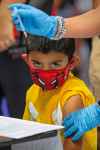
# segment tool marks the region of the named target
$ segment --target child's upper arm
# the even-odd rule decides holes
[[[77,110],[83,107],[83,105],[80,95],[75,95],[77,96],[73,96],[68,99],[70,100],[67,100],[67,101],[63,107],[63,111],[62,109],[63,113],[63,118],[68,115],[68,114]],[[71,139],[72,138],[67,138],[66,140],[65,138],[64,145],[64,150],[81,150],[82,146],[82,138],[80,141],[73,143]]]

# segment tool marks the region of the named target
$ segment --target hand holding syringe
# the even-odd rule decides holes
[[[14,13],[16,13],[16,15],[20,24],[22,31],[24,35],[25,41],[26,45],[25,43],[26,47],[26,52],[28,55],[28,35],[26,31],[25,32],[25,28],[22,22],[20,15],[19,15],[16,7],[14,7]]]
[[[20,15],[19,15],[16,7],[14,7],[14,13],[16,13],[18,20],[22,29],[23,33],[25,37],[25,40],[28,36],[26,32],[25,33],[25,28],[22,22]]]

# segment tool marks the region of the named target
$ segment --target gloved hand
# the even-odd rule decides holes
[[[90,129],[94,128],[100,124],[100,106],[96,103],[92,105],[90,105],[90,106],[83,109],[78,110],[80,111],[73,112],[67,117],[64,118],[64,122],[63,123],[65,127],[65,132],[64,134],[65,138],[70,136],[71,138],[72,136],[72,141],[74,142],[80,139],[85,132],[90,130]]]
[[[16,26],[17,30],[23,31],[22,26],[21,26],[18,18],[18,14],[20,17],[22,22],[26,32],[27,32],[34,35],[45,36],[49,38],[54,37],[55,33],[56,35],[57,25],[57,17],[52,16],[48,16],[47,14],[40,10],[36,8],[29,5],[23,4],[13,4],[8,7],[12,10],[12,17],[13,21]],[[16,7],[17,11],[17,13],[14,12],[14,8]]]

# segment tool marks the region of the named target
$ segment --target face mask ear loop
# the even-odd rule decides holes
[[[68,71],[67,79],[69,74],[69,73],[71,70],[70,69],[70,65],[72,64],[70,64],[73,58],[72,57],[71,55],[68,59],[68,63],[66,67],[67,70],[68,68],[67,73]],[[65,72],[65,74],[66,74],[66,73]]]

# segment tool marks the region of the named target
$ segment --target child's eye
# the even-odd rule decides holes
[[[60,67],[62,65],[58,63],[54,63],[50,66],[55,69],[56,68]]]
[[[34,61],[32,61],[32,65],[33,63],[34,67],[41,68],[42,66],[42,64],[38,62]]]

